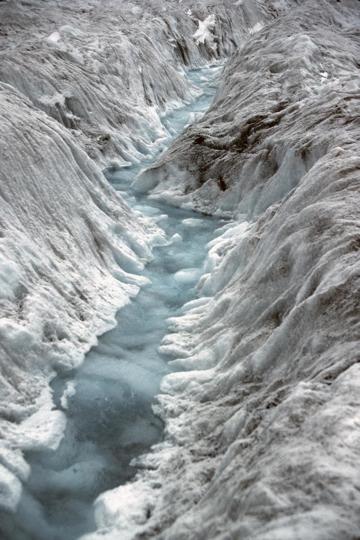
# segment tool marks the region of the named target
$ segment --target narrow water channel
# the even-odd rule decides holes
[[[161,379],[169,370],[166,356],[159,354],[158,348],[167,330],[167,319],[178,314],[185,303],[197,296],[195,286],[203,270],[207,243],[213,238],[220,223],[214,219],[152,201],[131,191],[131,183],[140,169],[156,157],[157,153],[198,114],[207,109],[214,94],[218,67],[188,72],[190,81],[202,89],[202,94],[190,104],[167,115],[163,120],[170,136],[153,154],[144,156],[144,161],[106,176],[134,210],[146,216],[151,216],[165,232],[168,243],[154,249],[154,257],[143,273],[150,281],[132,302],[118,312],[116,328],[101,337],[97,346],[88,353],[82,366],[76,371],[58,375],[53,381],[54,407],[64,410],[67,417],[67,426],[59,449],[30,452],[25,456],[31,467],[31,473],[16,514],[0,514],[0,540],[78,540],[83,534],[94,530],[93,502],[100,493],[124,483],[133,477],[136,471],[131,465],[131,460],[146,451],[162,438],[163,427],[161,422],[152,412],[151,405],[159,389]]]

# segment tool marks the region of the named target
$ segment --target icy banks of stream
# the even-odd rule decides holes
[[[220,2],[215,6],[202,2],[151,2],[145,13],[136,2],[126,3],[126,16],[120,16],[123,3],[87,1],[79,13],[71,2],[40,2],[0,3],[7,34],[1,26],[2,75],[0,113],[5,130],[2,134],[1,210],[5,225],[0,241],[4,249],[2,314],[6,324],[2,370],[2,501],[13,510],[21,497],[21,483],[30,474],[19,450],[58,443],[60,437],[41,430],[35,416],[28,424],[35,436],[24,441],[24,419],[37,408],[42,388],[50,397],[47,382],[53,367],[78,363],[95,338],[113,320],[113,312],[140,286],[139,275],[158,230],[152,229],[117,198],[87,155],[102,163],[116,157],[115,168],[154,151],[167,132],[160,118],[167,107],[176,107],[195,90],[186,91],[183,66],[202,63],[236,51],[225,71],[221,88],[206,116],[196,121],[134,185],[138,193],[149,192],[150,198],[216,215],[231,216],[235,221],[212,246],[207,273],[198,286],[205,298],[190,303],[171,323],[170,334],[164,340],[160,352],[171,356],[178,371],[165,377],[156,411],[165,423],[165,441],[136,464],[144,469],[133,482],[99,496],[94,512],[98,531],[87,538],[128,539],[273,539],[355,540],[359,529],[359,267],[359,3],[355,0],[292,0]],[[53,8],[62,26],[45,17],[46,6]],[[193,276],[180,270],[179,283]],[[22,77],[27,65],[33,66],[27,77]]]
[[[171,540],[206,539],[292,540],[305,537],[314,540],[355,540],[360,526],[359,458],[360,242],[359,25],[359,2],[358,1],[281,2],[285,12],[250,36],[226,66],[222,85],[207,114],[183,133],[162,157],[136,180],[135,188],[158,200],[212,214],[231,216],[237,221],[212,247],[212,273],[203,284],[206,300],[189,306],[183,315],[172,320],[173,333],[164,339],[163,350],[173,355],[178,367],[186,371],[165,376],[157,408],[166,424],[166,442],[143,460],[144,474],[139,474],[136,482],[103,496],[98,503],[98,521],[102,526],[102,538],[158,538]],[[240,222],[250,220],[247,228]]]
[[[53,410],[49,381],[58,371],[77,368],[99,335],[114,325],[116,311],[134,297],[145,282],[140,275],[146,262],[151,259],[151,247],[158,242],[162,232],[150,221],[134,214],[120,196],[112,189],[95,163],[119,167],[150,156],[169,135],[162,116],[196,97],[198,89],[187,85],[185,69],[191,65],[201,65],[230,54],[251,22],[242,9],[234,9],[231,2],[222,2],[212,11],[217,16],[204,26],[204,36],[195,33],[210,14],[207,2],[200,2],[191,11],[188,3],[168,2],[165,10],[162,2],[150,2],[146,11],[136,2],[62,1],[0,2],[0,211],[0,507],[13,512],[21,498],[21,485],[29,477],[29,468],[23,457],[24,451],[58,446],[65,424],[63,412]],[[230,29],[234,19],[240,21],[235,35]]]
[[[86,355],[84,364],[80,366],[86,349],[78,348],[76,357],[66,343],[57,349],[56,364],[43,357],[51,381],[52,401],[46,385],[47,396],[39,410],[20,425],[18,436],[7,442],[7,462],[13,474],[4,474],[3,491],[3,510],[0,514],[0,537],[5,540],[76,540],[83,534],[96,528],[93,512],[93,500],[104,491],[125,483],[133,477],[136,471],[134,460],[162,438],[162,421],[152,412],[152,404],[163,376],[170,371],[166,353],[158,353],[158,348],[167,330],[167,318],[177,315],[183,304],[197,296],[195,286],[202,273],[208,241],[213,238],[219,222],[215,219],[150,201],[131,192],[131,184],[142,164],[136,163],[117,171],[109,167],[107,175],[116,192],[111,190],[99,173],[102,187],[113,195],[113,207],[128,224],[129,231],[117,224],[108,253],[114,256],[114,282],[123,294],[122,304],[117,300],[115,287],[106,291],[112,297],[113,305],[119,308],[116,320],[110,317],[107,325],[116,327],[101,337]],[[153,149],[154,155],[169,144],[173,136],[206,110],[215,92],[217,79],[223,67],[215,65],[187,72],[188,81],[196,88],[197,99],[163,117],[162,121],[166,134]],[[134,236],[134,254],[120,242],[125,238],[130,244],[130,230]],[[105,231],[96,244],[105,253],[105,240],[109,233]],[[15,458],[9,442],[22,451]],[[94,261],[89,258],[89,272],[96,269]],[[65,316],[55,329],[63,329],[66,322]],[[143,164],[151,162],[151,153],[143,157]],[[50,191],[51,187],[42,179],[42,189]],[[56,217],[53,212],[48,218],[50,223]],[[53,309],[56,305],[50,297],[49,303]],[[107,223],[101,213],[103,228]],[[80,150],[78,160],[85,158]],[[116,252],[117,232],[120,236]],[[57,276],[52,267],[51,278]],[[90,167],[96,168],[86,157]],[[71,193],[68,186],[66,197]],[[135,225],[130,229],[131,219]],[[20,479],[24,485],[21,491]]]

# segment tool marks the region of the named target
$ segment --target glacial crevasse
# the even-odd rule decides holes
[[[56,447],[62,434],[65,420],[61,412],[53,410],[48,382],[55,370],[68,369],[78,365],[99,334],[114,324],[114,313],[136,293],[144,281],[138,274],[151,255],[151,245],[158,240],[159,230],[135,216],[109,186],[97,165],[117,167],[141,159],[168,134],[161,120],[164,111],[189,99],[197,89],[186,87],[185,66],[199,65],[230,54],[250,25],[258,10],[250,8],[245,16],[242,9],[234,9],[230,1],[211,8],[204,2],[189,4],[151,2],[144,11],[143,4],[107,1],[62,2],[10,1],[0,4],[0,202],[1,214],[0,261],[1,305],[0,340],[1,355],[0,452],[0,505],[14,510],[21,493],[21,481],[25,481],[29,471],[21,452],[41,445]],[[211,27],[211,43],[205,38],[197,44],[194,34],[208,16],[215,16],[216,24]]]
[[[180,136],[157,164],[138,177],[134,187],[173,204],[235,218],[211,247],[208,264],[209,275],[198,285],[203,298],[189,306],[183,316],[171,321],[173,332],[165,338],[162,349],[173,356],[176,367],[184,370],[165,377],[157,409],[166,422],[166,442],[143,460],[144,471],[133,484],[103,495],[98,501],[98,521],[106,538],[114,538],[121,531],[130,538],[201,538],[269,540],[303,538],[334,540],[357,538],[359,527],[359,337],[359,267],[359,7],[357,2],[309,2],[288,4],[276,20],[266,23],[247,39],[225,68],[223,82],[209,112]],[[127,498],[143,502],[134,512],[122,512]]]

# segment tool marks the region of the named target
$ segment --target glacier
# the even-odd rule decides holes
[[[135,478],[99,493],[94,506],[94,531],[82,536],[83,540],[130,538],[291,540],[296,538],[356,540],[359,528],[359,313],[359,51],[359,4],[357,0],[250,0],[211,2],[174,1],[141,3],[90,0],[54,2],[10,1],[0,3],[0,202],[1,206],[0,267],[1,292],[0,347],[0,505],[7,516],[15,514],[36,466],[24,458],[30,453],[57,453],[66,440],[66,410],[77,397],[77,384],[60,385],[59,406],[54,407],[54,378],[92,370],[100,378],[109,365],[97,362],[98,350],[110,355],[106,339],[131,323],[131,312],[158,278],[148,273],[169,239],[159,207],[177,223],[171,241],[182,263],[172,269],[171,289],[196,287],[196,297],[184,295],[154,343],[154,354],[171,359],[149,394],[156,421],[164,424],[163,440],[150,438],[151,451],[135,457],[130,466],[138,471]],[[205,115],[190,104],[202,99],[201,84],[188,73],[215,64],[219,88]],[[202,270],[181,247],[183,230],[187,230],[195,253],[198,239],[208,253]],[[222,225],[214,237],[202,238],[202,222],[214,219]],[[124,177],[135,196],[128,197],[122,186]],[[191,110],[185,121],[180,113],[183,106]],[[3,528],[4,540],[17,538]],[[58,538],[50,528],[43,538]],[[152,386],[152,374],[140,384]],[[218,74],[222,62],[228,58],[222,74]],[[97,336],[117,326],[98,341]],[[26,530],[21,539],[33,538]],[[212,86],[215,80],[205,71]]]
[[[162,439],[163,424],[153,412],[151,406],[163,376],[172,369],[165,354],[158,354],[157,349],[167,330],[167,319],[177,313],[184,303],[193,299],[196,293],[194,286],[202,273],[203,260],[207,252],[207,245],[224,221],[148,201],[146,197],[135,197],[128,188],[139,167],[138,163],[118,171],[109,168],[106,174],[110,182],[133,210],[135,215],[148,216],[163,233],[152,247],[152,257],[142,272],[142,290],[117,313],[115,329],[105,333],[86,355],[83,364],[74,369],[57,369],[57,376],[50,381],[53,394],[53,407],[57,414],[62,413],[64,422],[62,436],[57,447],[46,445],[25,449],[24,457],[31,470],[14,513],[0,513],[0,533],[13,540],[24,538],[70,540],[96,528],[92,503],[97,495],[132,478],[136,469],[132,461]],[[163,119],[169,127],[184,125],[204,108],[211,98],[215,89],[210,83],[220,68],[215,66],[189,73],[189,77],[204,91],[191,104],[180,108]],[[196,242],[193,236],[196,230]]]

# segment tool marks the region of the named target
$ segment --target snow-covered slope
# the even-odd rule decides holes
[[[198,287],[205,298],[190,305],[184,315],[172,321],[173,331],[163,342],[163,350],[172,355],[180,371],[164,378],[158,409],[167,424],[167,440],[142,462],[147,471],[139,475],[135,483],[103,495],[98,501],[98,522],[106,538],[127,538],[288,540],[298,538],[345,540],[357,538],[360,524],[359,456],[360,237],[359,2],[322,2],[307,1],[265,26],[249,38],[225,69],[222,86],[209,112],[178,139],[155,167],[141,175],[134,185],[140,190],[151,190],[153,196],[207,212],[231,215],[237,218],[213,244],[209,259],[209,275]]]

